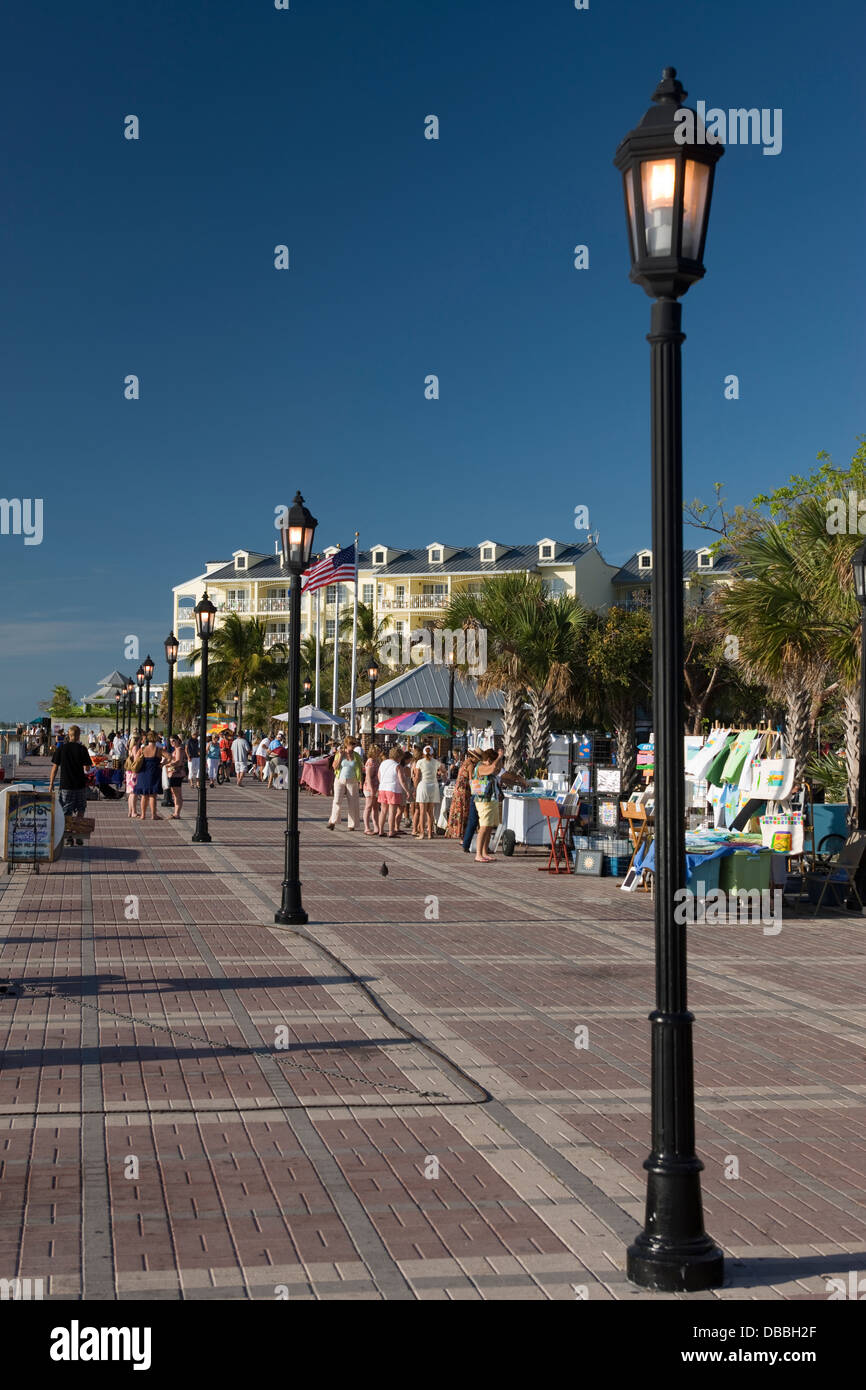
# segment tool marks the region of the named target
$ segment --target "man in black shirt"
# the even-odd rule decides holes
[[[54,751],[49,782],[49,791],[53,790],[58,767],[60,771],[60,804],[65,816],[84,816],[86,809],[86,768],[93,765],[87,749],[80,743],[80,727],[73,725],[68,730],[69,738]],[[72,836],[67,836],[67,844],[73,844]],[[82,845],[84,840],[78,837],[75,843]]]

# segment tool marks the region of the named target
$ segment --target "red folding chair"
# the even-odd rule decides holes
[[[539,799],[539,808],[541,813],[547,820],[551,846],[547,864],[538,868],[540,872],[570,873],[566,837],[566,833],[570,816],[564,816],[559,805],[554,799]]]

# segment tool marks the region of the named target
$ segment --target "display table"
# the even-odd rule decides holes
[[[548,820],[541,812],[539,804],[541,799],[551,799],[553,793],[545,792],[526,794],[506,792],[502,807],[502,828],[513,831],[517,843],[534,846],[549,846]]]
[[[301,776],[301,784],[314,792],[327,796],[333,796],[334,775],[329,759],[327,757],[316,759],[309,759],[303,765]]]

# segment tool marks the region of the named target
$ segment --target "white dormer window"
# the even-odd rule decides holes
[[[495,557],[493,546],[483,546],[481,549],[481,558],[482,562],[489,562],[494,561]]]
[[[711,553],[707,550],[698,551],[698,568],[712,568],[713,564],[713,558]]]
[[[549,559],[553,558],[553,546],[549,544],[541,545],[540,554],[542,559]]]
[[[539,562],[550,562],[556,559],[558,553],[561,547],[554,539],[547,537],[539,539],[538,546],[538,558]]]
[[[373,552],[372,561],[374,565],[383,565],[385,562],[385,552],[382,550],[377,550]]]
[[[652,568],[652,556],[651,552],[644,552],[639,556],[638,565],[639,569],[644,570]]]
[[[431,548],[429,555],[429,564],[442,564],[442,553],[441,549]]]
[[[247,559],[246,555],[239,555],[235,557],[235,570],[245,570],[247,567]]]

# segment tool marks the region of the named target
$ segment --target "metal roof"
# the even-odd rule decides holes
[[[429,661],[407,671],[376,689],[376,712],[423,710],[433,713],[448,713],[450,669],[446,665]],[[501,691],[480,696],[475,678],[456,670],[454,681],[454,712],[461,717],[479,711],[498,711],[503,708],[504,700]],[[370,697],[368,692],[356,698],[356,707],[360,709],[369,707]],[[350,704],[346,703],[342,708],[350,710]]]
[[[114,689],[124,689],[130,677],[125,676],[117,670],[113,670],[107,677],[100,679],[98,683],[100,688],[107,687]]]
[[[735,569],[736,563],[733,554],[726,552],[719,552],[714,558],[712,566],[707,568],[698,567],[698,550],[683,550],[683,579],[690,579],[694,573],[710,576],[720,572],[730,572]],[[614,585],[650,586],[652,580],[653,568],[643,569],[638,568],[639,555],[648,553],[644,551],[636,552],[612,578],[610,582]]]
[[[374,569],[377,576],[420,574],[435,576],[459,573],[485,574],[511,572],[552,566],[573,564],[596,547],[588,542],[560,543],[559,553],[551,560],[540,561],[537,543],[505,547],[496,561],[481,562],[479,546],[457,548],[453,554],[438,564],[429,564],[428,548],[398,549],[388,564],[376,566],[372,564],[372,550],[359,550],[359,569]],[[289,572],[281,565],[279,556],[270,555],[259,558],[249,551],[249,563],[247,569],[237,570],[232,563],[212,572],[206,579],[219,581],[251,579],[260,580],[275,579],[289,583]]]

